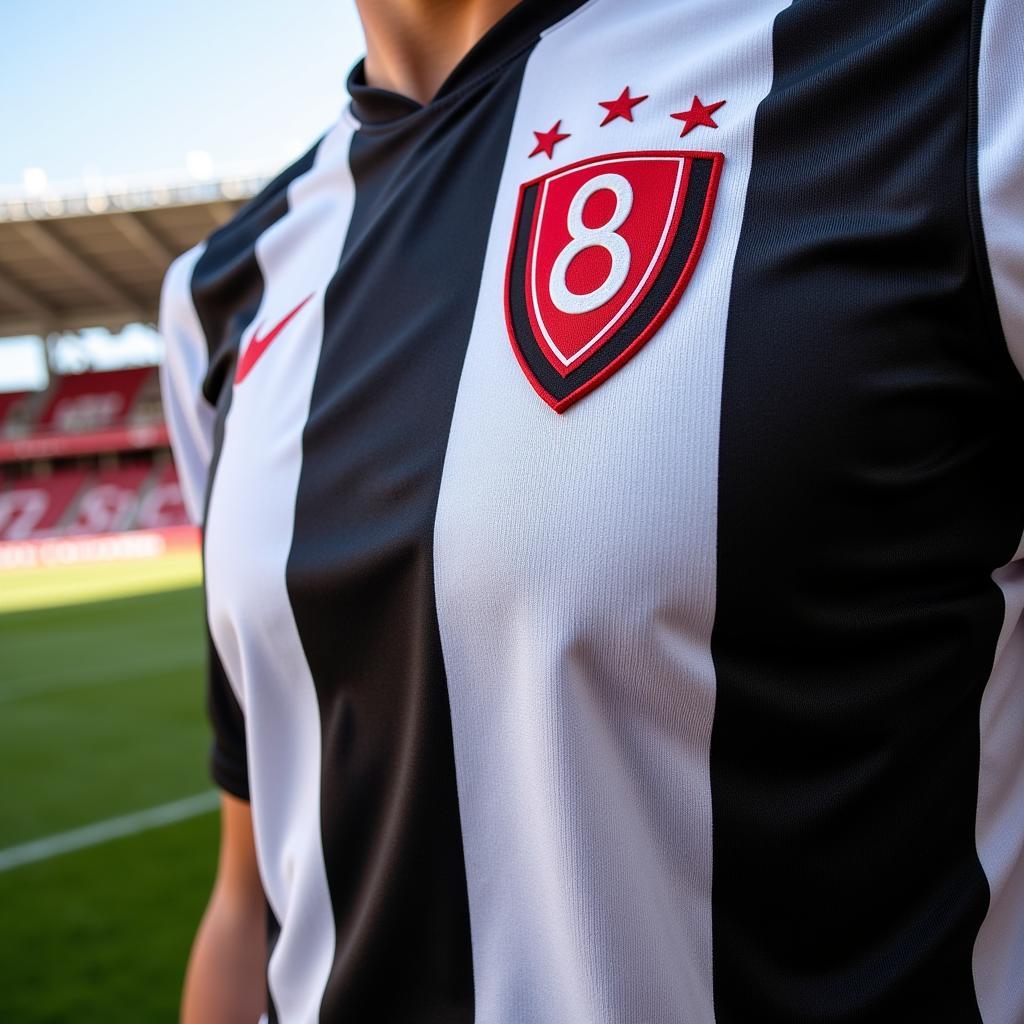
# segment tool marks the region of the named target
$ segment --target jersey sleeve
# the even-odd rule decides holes
[[[228,679],[212,639],[208,633],[208,666],[207,711],[214,733],[210,751],[210,774],[219,788],[240,799],[249,801],[249,789],[244,715]]]
[[[978,71],[978,184],[986,248],[1002,326],[1010,354],[1020,371],[1024,374],[1024,64],[1020,58],[1024,50],[1024,8],[1019,0],[986,0],[981,31]]]
[[[159,331],[164,341],[165,352],[160,374],[162,402],[184,502],[193,523],[201,524],[213,441],[214,410],[204,396],[202,388],[208,365],[208,348],[191,296],[191,276],[204,248],[200,246],[185,253],[172,264],[164,279],[160,300]]]
[[[160,372],[161,396],[183,498],[192,521],[202,523],[212,453],[215,411],[202,392],[209,362],[207,342],[192,299],[191,283],[193,270],[204,249],[201,245],[175,260],[165,277],[161,295],[159,328],[166,350]],[[214,734],[209,759],[212,778],[221,789],[241,799],[249,800],[245,717],[207,627],[207,710]]]

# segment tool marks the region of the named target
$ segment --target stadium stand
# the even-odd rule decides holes
[[[93,372],[55,377],[47,391],[28,395],[13,404],[5,422],[0,420],[0,464],[44,458],[55,458],[166,447],[167,439],[159,397],[158,375],[154,366],[102,372]]]
[[[148,462],[141,465],[125,466],[102,470],[78,493],[74,516],[68,524],[65,533],[104,533],[133,529],[136,524],[136,515],[144,486],[153,473],[152,467]]]
[[[62,375],[53,374],[45,391],[0,393],[0,548],[0,568],[23,564],[23,549],[35,544],[70,543],[61,538],[91,538],[149,531],[180,532],[188,521],[168,447],[156,367],[145,366]],[[270,176],[246,171],[233,177],[203,182],[149,181],[82,195],[64,189],[44,196],[0,195],[0,338],[104,327],[114,331],[131,322],[153,323],[163,274],[175,255],[193,245],[230,217]]]
[[[72,469],[60,472],[48,477],[36,477],[17,482],[0,494],[0,540],[26,540],[55,535],[60,532],[73,504],[89,475],[86,470]]]
[[[38,432],[74,432],[103,429],[124,424],[128,421],[136,400],[146,380],[155,373],[151,366],[102,372],[92,372],[60,377],[34,428]]]
[[[0,493],[0,541],[34,540],[48,537],[117,532],[139,529],[163,529],[187,525],[188,521],[174,467],[171,463],[156,464],[148,457],[133,464],[109,467],[96,471],[81,468],[61,469],[48,476],[30,477],[10,482]]]
[[[126,179],[85,190],[79,185],[51,184],[45,194],[31,196],[18,190],[0,189],[0,337],[74,331],[95,326],[115,330],[129,323],[154,321],[162,277],[174,256],[195,244],[226,220],[271,177],[264,168],[238,167],[232,175],[209,181],[183,180],[171,174],[153,174],[137,180]]]
[[[137,513],[137,524],[140,529],[157,529],[178,526],[188,522],[188,517],[174,465],[169,462],[162,469],[158,469],[156,479],[145,493],[141,495]]]
[[[0,426],[15,418],[7,414],[17,410],[17,421],[7,427],[8,440],[0,440],[0,482],[7,484],[0,494],[0,541],[24,541],[61,536],[92,535],[140,529],[163,529],[188,523],[174,468],[165,449],[166,441],[156,368],[149,366],[55,377],[46,392],[6,394],[0,408]]]

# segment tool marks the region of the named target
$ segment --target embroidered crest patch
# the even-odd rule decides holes
[[[507,324],[513,349],[532,386],[559,413],[611,376],[656,332],[680,298],[696,266],[709,229],[724,158],[721,153],[652,151],[598,156],[546,174],[521,186],[506,272],[505,295]]]

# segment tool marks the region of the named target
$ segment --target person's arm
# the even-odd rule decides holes
[[[207,708],[213,731],[210,759],[211,776],[221,790],[221,832],[218,868],[210,899],[196,935],[187,968],[181,1004],[182,1024],[256,1024],[266,1007],[266,903],[257,868],[249,795],[244,711],[226,673],[207,626]],[[201,526],[209,481],[215,418],[214,397],[206,394],[210,350],[192,298],[192,276],[206,248],[202,244],[175,260],[165,277],[161,296],[159,326],[165,345],[165,357],[159,372],[163,405],[184,502],[194,523]]]
[[[218,868],[210,899],[194,941],[186,973],[181,1010],[181,1024],[255,1024],[266,1009],[266,904],[257,866],[250,805],[223,792],[221,800],[221,835]]]

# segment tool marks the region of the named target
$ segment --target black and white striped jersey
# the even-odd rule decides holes
[[[259,864],[269,906],[269,1018],[293,1024],[695,1024],[1024,1021],[1024,482],[1024,73],[1024,14],[1018,0],[526,0],[479,42],[425,107],[350,76],[351,103],[322,141],[169,273],[163,294],[164,392],[179,468],[204,530],[214,777],[226,791],[251,800]]]

